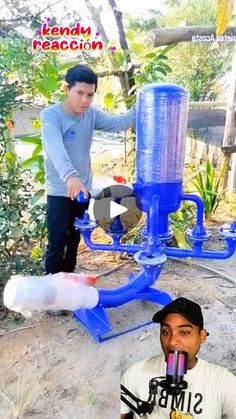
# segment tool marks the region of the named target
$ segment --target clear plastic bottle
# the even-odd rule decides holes
[[[174,183],[182,181],[183,175],[187,127],[188,105],[188,94],[186,90],[180,86],[174,84],[164,83],[155,83],[144,86],[139,92],[137,99],[137,132],[136,155],[136,179],[137,183],[145,185],[151,184],[168,183]]]
[[[87,275],[82,273],[77,274],[60,272],[60,273],[43,276],[31,276],[27,277],[21,276],[12,276],[5,286],[3,296],[4,304],[10,309],[14,311],[19,312],[27,316],[34,311],[59,310],[68,310],[73,311],[82,308],[94,308],[98,303],[99,298],[98,291],[92,286],[96,281],[96,277]]]

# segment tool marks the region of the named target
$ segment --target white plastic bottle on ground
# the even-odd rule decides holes
[[[99,296],[97,289],[91,286],[96,281],[96,277],[86,275],[81,273],[76,274],[60,272],[60,273],[43,276],[12,276],[4,288],[3,299],[5,306],[11,310],[22,313],[24,315],[29,316],[33,311],[60,310],[66,310],[73,311],[82,308],[93,308],[98,304]]]

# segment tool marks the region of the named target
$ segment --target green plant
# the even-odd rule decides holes
[[[136,100],[136,94],[137,88],[149,83],[161,82],[165,80],[167,76],[172,70],[168,63],[168,59],[167,52],[175,47],[175,44],[164,48],[153,48],[147,53],[142,43],[130,42],[130,46],[131,54],[134,59],[137,59],[142,62],[142,65],[134,70],[134,75],[135,85],[130,89],[129,94],[126,98],[123,97],[122,92],[115,94],[108,91],[104,97],[104,107],[108,109],[117,109],[118,103],[125,102],[128,107],[132,106]],[[116,69],[125,71],[125,55],[122,51],[118,50],[115,55],[115,61]]]
[[[64,64],[59,64],[57,60],[57,56],[55,54],[44,57],[40,62],[38,66],[32,74],[31,84],[35,94],[42,97],[44,101],[48,104],[57,100],[64,100],[65,94],[61,85],[61,76],[67,68],[78,63],[72,62]],[[40,133],[30,135],[22,136],[18,140],[24,143],[34,145],[35,147],[30,158],[27,159],[22,162],[22,169],[26,168],[33,169],[32,172],[34,176],[33,180],[37,183],[44,185],[45,181],[45,175],[44,162],[42,152],[42,137]],[[41,126],[40,118],[33,121],[33,127],[38,130]]]
[[[19,138],[20,141],[26,144],[30,144],[35,146],[34,151],[33,149],[31,157],[25,160],[21,163],[21,167],[24,169],[28,168],[30,169],[34,169],[34,171],[32,171],[33,177],[34,175],[33,179],[35,182],[39,182],[43,186],[45,182],[45,175],[44,162],[42,152],[42,141],[41,134],[32,134],[34,135],[23,136]]]
[[[10,38],[3,38],[0,43],[0,74],[2,82],[0,88],[0,263],[1,267],[0,276],[0,289],[12,274],[23,273],[37,274],[42,271],[41,261],[46,233],[45,218],[45,204],[39,201],[44,191],[41,189],[36,192],[32,185],[32,177],[16,156],[13,130],[12,111],[14,105],[22,103],[18,95],[23,95],[29,101],[40,92],[40,83],[36,82],[44,80],[49,84],[49,78],[55,76],[50,68],[44,68],[45,63],[54,58],[40,57],[34,57],[28,43],[22,39],[14,40]],[[40,158],[40,144],[34,152],[34,156]],[[43,180],[42,175],[38,180]],[[42,67],[38,64],[42,62]]]
[[[222,87],[221,79],[227,73],[232,60],[233,48],[233,44],[218,42],[194,42],[194,36],[193,41],[184,43],[178,43],[176,47],[169,55],[169,64],[173,70],[170,76],[168,76],[168,81],[183,85],[188,91],[192,101],[216,100],[220,95]],[[216,0],[204,0],[173,1],[171,0],[166,3],[165,13],[157,19],[158,26],[163,28],[185,26],[212,26],[216,24]]]
[[[32,182],[29,172],[22,169],[20,163],[13,153],[7,153],[1,156],[0,163],[0,248],[1,262],[0,283],[4,283],[12,274],[29,272],[33,274],[42,269],[40,265],[39,249],[43,248],[46,235],[45,214],[45,207],[44,203],[40,203],[41,191],[35,192],[32,186]]]
[[[191,203],[184,201],[180,209],[174,213],[170,214],[171,227],[174,235],[174,241],[179,248],[186,248],[190,247],[188,242],[186,239],[186,230],[191,227],[193,227],[196,212],[194,207]]]
[[[206,162],[205,167],[201,168],[197,167],[191,167],[194,175],[191,181],[204,203],[204,211],[206,220],[210,220],[212,216],[216,210],[219,204],[223,197],[222,181],[227,167],[223,165],[219,173],[215,170],[212,164],[208,159]]]
[[[164,48],[155,48],[150,52],[144,55],[144,63],[140,69],[137,69],[135,77],[136,85],[141,86],[145,84],[164,81],[166,76],[172,71],[171,67],[167,64],[168,58],[167,54],[169,50],[173,49],[176,45],[171,45]]]

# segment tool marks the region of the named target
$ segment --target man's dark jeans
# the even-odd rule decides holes
[[[73,272],[76,265],[77,251],[80,239],[80,233],[74,229],[74,223],[75,217],[81,217],[88,207],[88,203],[78,203],[75,199],[74,201],[66,197],[47,195],[47,217],[48,239],[48,244],[46,252],[46,258],[45,262],[46,274],[61,272]]]

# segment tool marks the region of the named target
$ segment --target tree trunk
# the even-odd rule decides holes
[[[128,69],[127,72],[127,78],[125,78],[126,88],[126,90],[127,96],[129,91],[135,84],[134,77],[134,68],[131,59],[130,52],[125,33],[122,17],[122,13],[118,8],[115,0],[108,0],[108,2],[114,14],[118,30],[119,40],[121,48],[124,53],[126,57],[126,61]]]
[[[193,42],[200,42],[200,39],[196,37],[205,36],[212,36],[216,38],[216,26],[188,26],[190,27],[168,28],[160,29],[156,29],[153,35],[151,40],[154,47],[163,46],[168,45],[173,43],[188,42],[192,41]],[[228,28],[223,36],[231,35],[236,37],[236,26],[228,27]],[[235,42],[236,39],[232,39],[230,43]]]
[[[107,35],[103,25],[100,18],[100,12],[99,8],[95,8],[91,3],[90,0],[85,0],[85,3],[90,13],[92,19],[95,24],[96,28],[100,33],[104,44],[107,46],[109,42],[109,39]],[[122,90],[123,91],[125,92],[125,98],[126,96],[126,92],[127,88],[124,77],[123,72],[120,71],[116,73],[118,75]],[[109,55],[109,58],[112,65],[114,65],[114,63],[111,55]],[[113,71],[116,72],[115,68]],[[105,76],[105,75],[106,74],[102,75]]]
[[[235,115],[236,93],[236,49],[235,47],[232,63],[232,70],[230,83],[228,104],[227,106],[225,127],[223,143],[223,146],[231,146],[235,144],[234,128],[235,124]],[[228,192],[233,192],[236,186],[236,158],[235,154],[231,155],[229,154],[225,154],[222,162],[226,165],[227,169],[224,177],[223,184],[225,190],[228,184]],[[229,174],[230,162],[231,160],[231,170]]]

